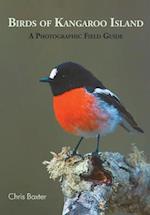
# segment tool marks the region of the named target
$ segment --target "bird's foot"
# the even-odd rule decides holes
[[[74,157],[78,157],[83,160],[84,158],[84,156],[83,155],[78,153],[74,150],[72,152],[71,150],[68,156],[65,160],[66,161]]]
[[[96,151],[92,152],[92,157],[99,157],[99,151],[98,150],[94,150]]]
[[[78,156],[82,158],[82,160],[84,156],[81,154],[76,152],[78,151],[74,150],[71,152],[71,156]]]

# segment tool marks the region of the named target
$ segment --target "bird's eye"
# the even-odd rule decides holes
[[[52,69],[52,70],[49,76],[50,79],[54,79],[58,72],[56,68]]]

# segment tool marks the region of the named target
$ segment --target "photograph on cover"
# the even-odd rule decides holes
[[[135,214],[148,215],[150,210],[150,168],[149,161],[150,147],[149,143],[150,133],[148,128],[150,103],[149,98],[150,87],[149,58],[150,31],[149,24],[149,2],[145,0],[141,1],[122,1],[116,0],[112,1],[102,0],[91,1],[47,0],[42,1],[28,0],[18,1],[1,0],[0,5],[1,13],[1,40],[1,72],[0,87],[1,101],[0,105],[1,123],[1,147],[0,166],[1,172],[0,213],[6,215],[23,215],[27,214],[46,215],[73,214],[82,215],[109,214],[124,215]]]

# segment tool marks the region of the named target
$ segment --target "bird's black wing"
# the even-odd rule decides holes
[[[105,88],[106,89],[96,88],[95,90],[94,88],[92,93],[93,93],[102,100],[109,104],[109,105],[113,105],[119,112],[123,118],[123,122],[121,124],[125,129],[129,131],[133,130],[137,130],[139,132],[144,133],[144,132],[138,125],[132,116],[125,108],[121,103],[118,97],[110,91]],[[87,89],[88,91],[88,88]],[[91,90],[90,91],[91,93]]]

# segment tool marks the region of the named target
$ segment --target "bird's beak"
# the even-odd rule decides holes
[[[51,81],[52,80],[48,77],[42,77],[41,79],[40,77],[40,82],[45,82],[50,83]]]

